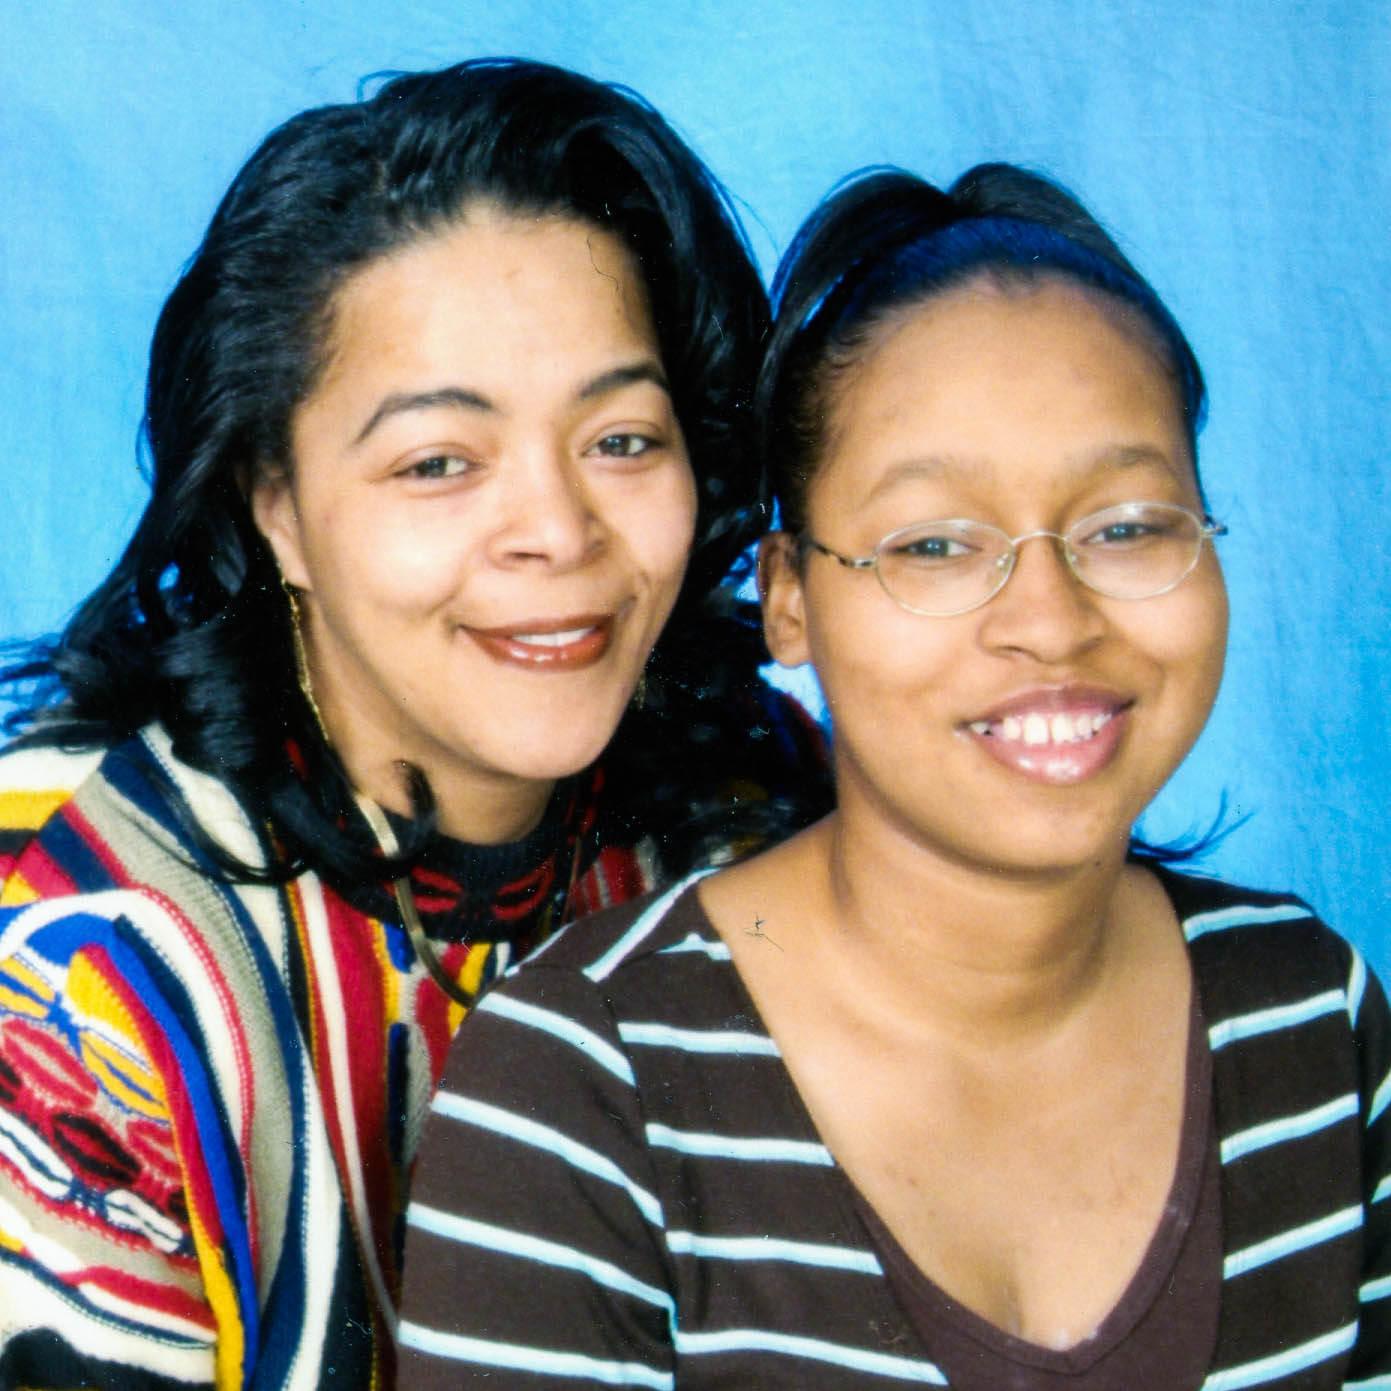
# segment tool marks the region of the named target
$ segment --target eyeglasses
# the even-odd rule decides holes
[[[1176,588],[1196,566],[1204,540],[1227,534],[1227,528],[1177,505],[1153,502],[1127,502],[1100,510],[1078,520],[1064,534],[1040,529],[1012,538],[993,525],[956,518],[915,524],[886,535],[868,556],[851,558],[804,534],[801,542],[854,570],[874,569],[883,590],[901,607],[916,614],[947,617],[962,614],[984,605],[1004,587],[1014,570],[1021,543],[1043,537],[1060,542],[1068,566],[1077,579],[1094,591],[1113,598],[1140,599],[1161,595]]]

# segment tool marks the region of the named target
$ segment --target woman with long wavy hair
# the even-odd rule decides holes
[[[128,550],[54,643],[26,650],[7,675],[25,697],[0,774],[0,1387],[366,1387],[389,1379],[407,1174],[451,1034],[483,985],[565,918],[633,895],[709,850],[786,817],[818,750],[816,732],[757,680],[760,640],[719,582],[758,529],[757,481],[741,429],[767,305],[723,192],[661,118],[634,95],[540,64],[498,60],[390,79],[369,100],[301,113],[269,136],[237,177],[161,314],[151,353],[145,423],[153,495]]]

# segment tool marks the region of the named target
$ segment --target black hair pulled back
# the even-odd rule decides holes
[[[840,183],[808,217],[777,268],[772,289],[776,317],[756,389],[755,409],[769,495],[778,503],[784,530],[803,531],[807,492],[823,450],[837,381],[855,366],[884,320],[984,274],[1004,285],[1029,285],[1045,275],[1065,275],[1138,311],[1137,327],[1151,338],[1176,381],[1196,466],[1195,441],[1206,403],[1202,375],[1192,349],[1159,297],[1093,216],[1066,189],[1037,173],[1006,163],[984,163],[969,170],[945,191],[906,171],[882,167],[860,171]]]

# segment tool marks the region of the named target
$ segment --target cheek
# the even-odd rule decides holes
[[[448,515],[449,509],[398,508],[382,505],[329,509],[315,517],[305,557],[318,601],[329,611],[380,609],[405,613],[431,607],[456,591],[475,541],[465,519]]]
[[[612,500],[610,510],[613,528],[623,536],[626,547],[646,574],[657,584],[677,588],[684,574],[694,539],[697,516],[696,484],[688,467],[654,482],[638,496]]]
[[[1227,631],[1227,600],[1220,573],[1215,564],[1194,574],[1170,596],[1162,621],[1136,630],[1134,644],[1161,668],[1173,702],[1183,704],[1183,710],[1174,714],[1188,727],[1200,727],[1206,721],[1220,684],[1225,658]]]

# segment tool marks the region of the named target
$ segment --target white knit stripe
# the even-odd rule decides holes
[[[1224,1165],[1249,1154],[1271,1146],[1307,1136],[1358,1114],[1359,1100],[1355,1093],[1350,1093],[1304,1113],[1264,1123],[1232,1135],[1222,1141],[1220,1153]]]
[[[659,950],[658,955],[673,955],[685,953],[696,953],[705,955],[713,961],[726,962],[732,958],[729,948],[723,941],[706,939],[693,931],[680,941]]]
[[[696,1030],[680,1028],[659,1023],[633,1022],[619,1024],[619,1033],[624,1042],[632,1045],[660,1047],[696,1054],[750,1055],[779,1057],[780,1053],[774,1041],[766,1035],[732,1030]]]
[[[650,1123],[645,1127],[649,1145],[691,1155],[757,1162],[787,1162],[831,1166],[834,1162],[824,1145],[816,1142],[771,1138],[724,1136],[698,1132],[679,1131],[657,1123]]]
[[[659,1227],[663,1224],[662,1209],[656,1197],[631,1180],[612,1159],[550,1127],[513,1112],[442,1090],[432,1100],[432,1110],[447,1117],[503,1136],[519,1144],[553,1154],[571,1166],[625,1190],[649,1222]]]
[[[1374,1302],[1391,1296],[1391,1274],[1368,1282],[1362,1285],[1359,1290],[1359,1302],[1364,1303]]]
[[[1354,1381],[1343,1381],[1342,1386],[1342,1391],[1391,1391],[1391,1374],[1381,1374],[1371,1378]]]
[[[346,1011],[331,942],[326,908],[318,882],[302,880],[297,884],[308,947],[314,961],[313,982],[318,991],[325,1033],[325,1064],[332,1079],[337,1121],[342,1138],[345,1187],[365,1271],[379,1307],[386,1312],[395,1307],[381,1269],[366,1196],[356,1117],[351,1104],[355,1091],[350,1067],[346,1027]],[[327,1249],[319,1232],[305,1232],[303,1243],[307,1263],[314,1248]],[[309,1301],[315,1302],[313,1291],[318,1287],[326,1300],[331,1279],[323,1277],[320,1281],[306,1280]]]
[[[410,1225],[455,1243],[478,1247],[533,1263],[583,1274],[595,1283],[660,1308],[671,1317],[675,1311],[674,1300],[669,1292],[639,1280],[612,1263],[570,1246],[488,1223],[481,1222],[419,1203],[413,1203],[408,1206],[407,1220]]]
[[[1200,1391],[1242,1391],[1247,1388],[1265,1384],[1289,1376],[1337,1356],[1351,1349],[1357,1338],[1358,1324],[1355,1320],[1341,1328],[1274,1355],[1210,1374],[1204,1382]],[[1344,1391],[1352,1384],[1345,1383]]]
[[[667,1247],[674,1253],[708,1259],[751,1261],[778,1261],[824,1268],[832,1268],[878,1276],[883,1273],[878,1257],[871,1251],[761,1236],[737,1237],[715,1237],[684,1230],[666,1232]]]
[[[1391,1073],[1388,1073],[1377,1088],[1370,1103],[1368,1121],[1369,1127],[1377,1121],[1385,1111],[1391,1100]]]
[[[639,1386],[661,1391],[674,1391],[674,1375],[642,1364],[604,1361],[577,1354],[434,1331],[409,1321],[402,1321],[399,1326],[399,1341],[404,1346],[440,1358],[549,1376],[593,1381],[612,1386]]]
[[[920,1384],[947,1386],[946,1378],[938,1367],[932,1364],[822,1340],[761,1329],[733,1329],[707,1333],[677,1331],[675,1335],[677,1356],[758,1351],[808,1359],[852,1370]]]
[[[1359,1229],[1363,1224],[1363,1210],[1360,1204],[1284,1232],[1230,1254],[1224,1259],[1223,1278],[1229,1280],[1273,1262]]]
[[[1391,1176],[1387,1176],[1382,1178],[1377,1187],[1371,1200],[1373,1204],[1381,1202],[1391,1195]]]
[[[150,1324],[151,1310],[141,1307],[135,1317],[122,1317],[113,1310],[101,1310],[27,1264],[12,1263],[0,1253],[0,1279],[6,1294],[0,1309],[0,1341],[19,1328],[48,1328],[59,1330],[64,1340],[81,1354],[118,1364],[128,1373],[141,1371],[200,1385],[213,1383],[215,1335],[201,1329],[196,1338]]]
[[[627,1058],[609,1043],[585,1027],[558,1013],[498,992],[485,994],[474,1012],[492,1014],[516,1023],[548,1033],[577,1049],[627,1085],[636,1086],[636,1080]]]
[[[1347,999],[1343,990],[1330,990],[1302,1001],[1255,1011],[1219,1022],[1209,1028],[1209,1042],[1211,1050],[1216,1052],[1229,1043],[1293,1027],[1347,1009]]]
[[[1348,1014],[1350,1023],[1355,1027],[1365,993],[1368,977],[1367,966],[1360,952],[1349,944],[1351,955],[1351,962],[1346,990],[1348,1001]]]
[[[605,980],[656,929],[671,906],[688,887],[715,870],[710,868],[698,871],[674,885],[657,897],[638,917],[621,938],[596,961],[585,968],[584,974],[595,982]]]
[[[1197,914],[1185,920],[1182,925],[1185,937],[1190,942],[1209,933],[1237,927],[1306,919],[1311,916],[1308,908],[1299,904],[1277,904],[1264,906],[1239,905]]]

